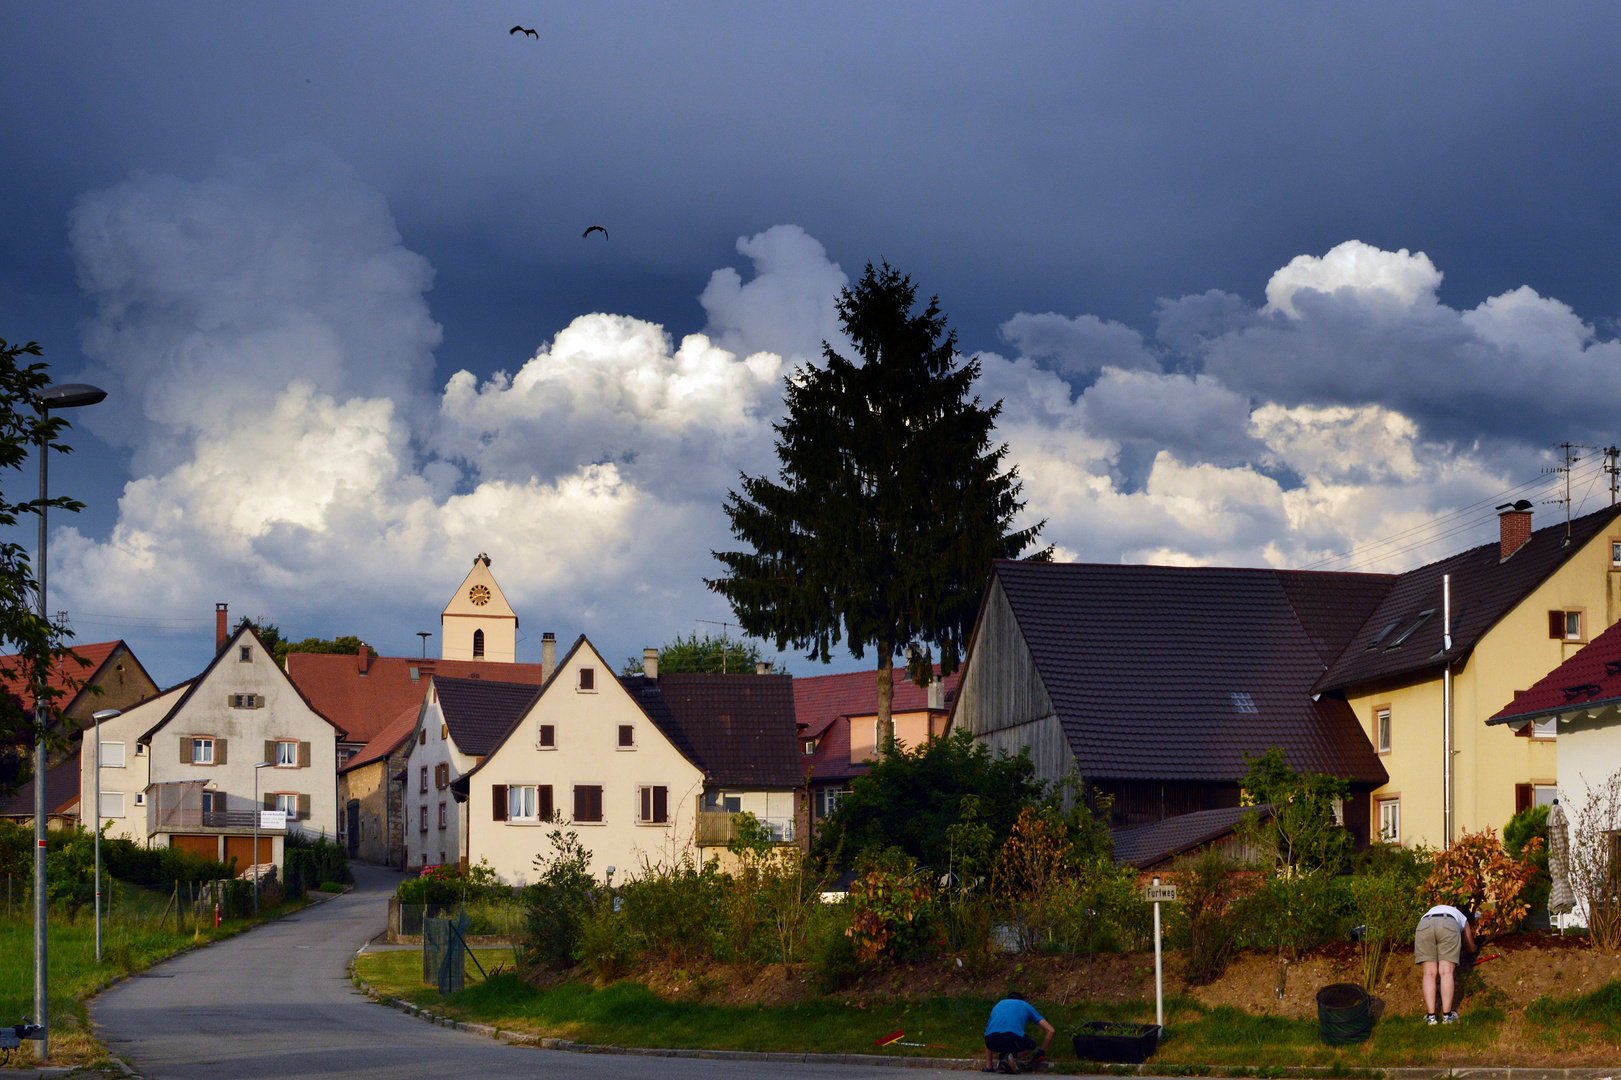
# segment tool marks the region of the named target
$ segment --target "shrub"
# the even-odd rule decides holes
[[[830,906],[825,917],[818,920],[814,932],[807,944],[816,989],[822,993],[832,993],[844,988],[857,979],[865,968],[858,955],[856,940],[852,932],[851,903],[847,900]]]
[[[445,906],[483,901],[495,901],[512,898],[513,890],[501,881],[487,860],[481,860],[479,864],[469,867],[465,872],[453,864],[429,868],[416,877],[402,882],[396,889],[396,898],[403,904]]]
[[[1540,849],[1541,839],[1530,838],[1520,860],[1511,856],[1498,841],[1495,830],[1488,828],[1478,833],[1464,831],[1462,837],[1448,850],[1434,854],[1426,890],[1435,902],[1467,908],[1477,913],[1474,933],[1479,944],[1494,936],[1514,929],[1524,917],[1527,907],[1523,894],[1526,886],[1535,875],[1536,868],[1529,855]]]
[[[299,831],[289,831],[285,841],[283,864],[283,883],[288,897],[300,897],[311,887],[325,880],[352,884],[353,878],[347,862],[346,852],[343,846],[323,836],[314,837]]]
[[[919,880],[916,871],[904,873],[892,868],[874,866],[852,883],[850,890],[851,922],[847,933],[854,942],[856,958],[865,965],[906,958],[915,954],[928,935],[930,896],[928,888]]]
[[[1587,783],[1587,796],[1571,822],[1569,857],[1570,883],[1595,945],[1609,952],[1621,948],[1621,892],[1621,861],[1617,857],[1617,834],[1621,829],[1621,771],[1616,771],[1598,785]]]
[[[573,959],[598,980],[609,981],[622,975],[629,970],[639,955],[637,939],[630,931],[626,921],[606,896],[583,913],[578,924],[578,933]]]
[[[1348,935],[1350,899],[1342,880],[1321,870],[1284,869],[1264,877],[1255,891],[1244,903],[1249,940],[1256,945],[1276,948],[1282,957],[1295,960],[1302,951],[1327,941],[1344,939]]]
[[[1042,950],[1054,942],[1060,911],[1070,897],[1067,887],[1073,860],[1068,826],[1051,806],[1026,809],[1021,811],[1000,851],[992,875],[993,893],[1005,908],[1007,922],[1023,951]]]
[[[1548,865],[1548,834],[1547,821],[1549,806],[1539,805],[1517,812],[1503,828],[1503,847],[1516,860],[1525,861],[1529,850],[1529,860],[1537,870],[1522,893],[1522,897],[1529,906],[1546,906],[1552,885]],[[1531,840],[1540,840],[1540,846],[1532,846]]]
[[[1408,938],[1425,908],[1425,884],[1430,870],[1428,852],[1403,849],[1393,845],[1377,844],[1359,856],[1359,872],[1346,882],[1350,892],[1352,918],[1361,928],[1359,939],[1359,959],[1365,988],[1372,992],[1385,981],[1390,954],[1395,943]]]
[[[628,931],[638,937],[646,950],[668,961],[682,961],[714,955],[724,891],[728,883],[713,861],[699,865],[688,854],[672,865],[646,866],[617,890]]]
[[[524,890],[523,898],[527,913],[526,959],[528,963],[560,968],[569,967],[576,963],[583,925],[590,912],[595,884],[588,871],[591,854],[579,841],[576,833],[554,830],[549,837],[553,854],[537,856],[533,863],[540,875],[538,881]]]
[[[1210,847],[1200,854],[1178,860],[1170,877],[1178,890],[1178,899],[1189,937],[1186,972],[1188,981],[1196,985],[1212,982],[1222,973],[1238,944],[1241,904],[1254,889],[1251,875],[1245,873],[1243,864],[1222,848]]]

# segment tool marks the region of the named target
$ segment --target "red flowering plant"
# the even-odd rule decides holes
[[[1475,931],[1477,946],[1495,936],[1512,931],[1524,917],[1529,907],[1524,892],[1538,871],[1534,856],[1542,844],[1541,838],[1532,838],[1518,856],[1511,855],[1499,841],[1495,830],[1489,827],[1478,833],[1464,832],[1462,837],[1447,850],[1434,854],[1427,887],[1435,902],[1464,908],[1476,912]]]

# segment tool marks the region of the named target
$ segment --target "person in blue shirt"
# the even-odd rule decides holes
[[[1021,1071],[1019,1058],[1028,1054],[1030,1065],[1036,1065],[1043,1061],[1054,1034],[1054,1027],[1046,1020],[1016,992],[1011,992],[992,1008],[984,1035],[987,1073],[997,1071],[1016,1074]],[[1039,1025],[1046,1035],[1040,1046],[1025,1034],[1027,1026],[1033,1023]]]

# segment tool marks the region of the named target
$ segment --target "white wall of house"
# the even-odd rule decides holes
[[[108,836],[127,838],[143,844],[147,843],[147,818],[145,795],[149,780],[149,749],[137,741],[174,706],[187,684],[183,684],[122,712],[120,716],[101,722],[100,731],[103,757],[100,784],[102,821]],[[86,829],[94,829],[94,805],[86,795],[95,790],[95,729],[93,725],[85,730],[80,758],[81,774],[80,783],[82,820]]]
[[[1621,768],[1621,723],[1612,710],[1599,719],[1585,718],[1558,722],[1558,797],[1570,823],[1570,841],[1573,847],[1578,841],[1578,824],[1589,800],[1589,789],[1598,790]],[[1586,925],[1580,908],[1567,919],[1565,925]],[[1621,828],[1621,821],[1609,825],[1610,829]]]
[[[507,740],[470,776],[467,810],[468,855],[472,863],[487,859],[504,881],[517,885],[536,881],[535,856],[552,853],[548,835],[558,827],[536,820],[541,789],[550,786],[555,814],[592,854],[591,873],[600,879],[611,864],[619,881],[645,863],[669,862],[692,851],[697,811],[703,791],[703,774],[671,744],[614,676],[612,666],[587,643],[582,643]],[[601,821],[577,820],[575,790],[601,788]],[[661,823],[642,821],[642,790],[663,789],[667,820]],[[619,746],[619,727],[632,727],[632,746]],[[552,747],[541,747],[541,726],[552,728]],[[495,799],[504,788],[508,804],[498,813]],[[591,670],[590,689],[582,687],[582,670]],[[513,815],[514,799],[530,814]]]
[[[416,733],[406,763],[407,781],[403,803],[406,816],[405,838],[408,868],[456,864],[462,855],[461,837],[465,831],[465,805],[453,800],[449,784],[472,769],[477,759],[460,751],[449,733],[435,687],[430,679]]]
[[[337,837],[336,728],[307,704],[253,633],[243,630],[232,638],[218,662],[199,679],[190,696],[150,739],[150,783],[209,780],[216,791],[214,810],[246,811],[266,808],[267,795],[279,796],[285,804],[308,810],[297,822],[303,831]],[[259,802],[255,805],[255,764],[265,760],[267,751],[284,763],[258,771]]]

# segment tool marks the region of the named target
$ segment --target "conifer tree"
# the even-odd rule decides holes
[[[1001,402],[985,407],[973,393],[980,363],[961,357],[935,297],[916,314],[916,285],[886,262],[841,292],[836,309],[857,356],[848,359],[824,341],[824,365],[796,367],[786,389],[787,417],[776,426],[779,479],[745,476],[725,504],[734,537],[754,550],[714,553],[729,573],[706,584],[728,599],[744,631],[827,662],[841,637],[858,660],[870,646],[877,655],[878,745],[892,742],[893,663],[898,653],[906,657],[914,683],[929,683],[936,649],[945,674],[957,670],[993,558],[1015,558],[1033,543],[1042,525],[1013,530],[1013,520],[1023,506],[1016,468],[1001,469],[1007,447],[991,441]]]

